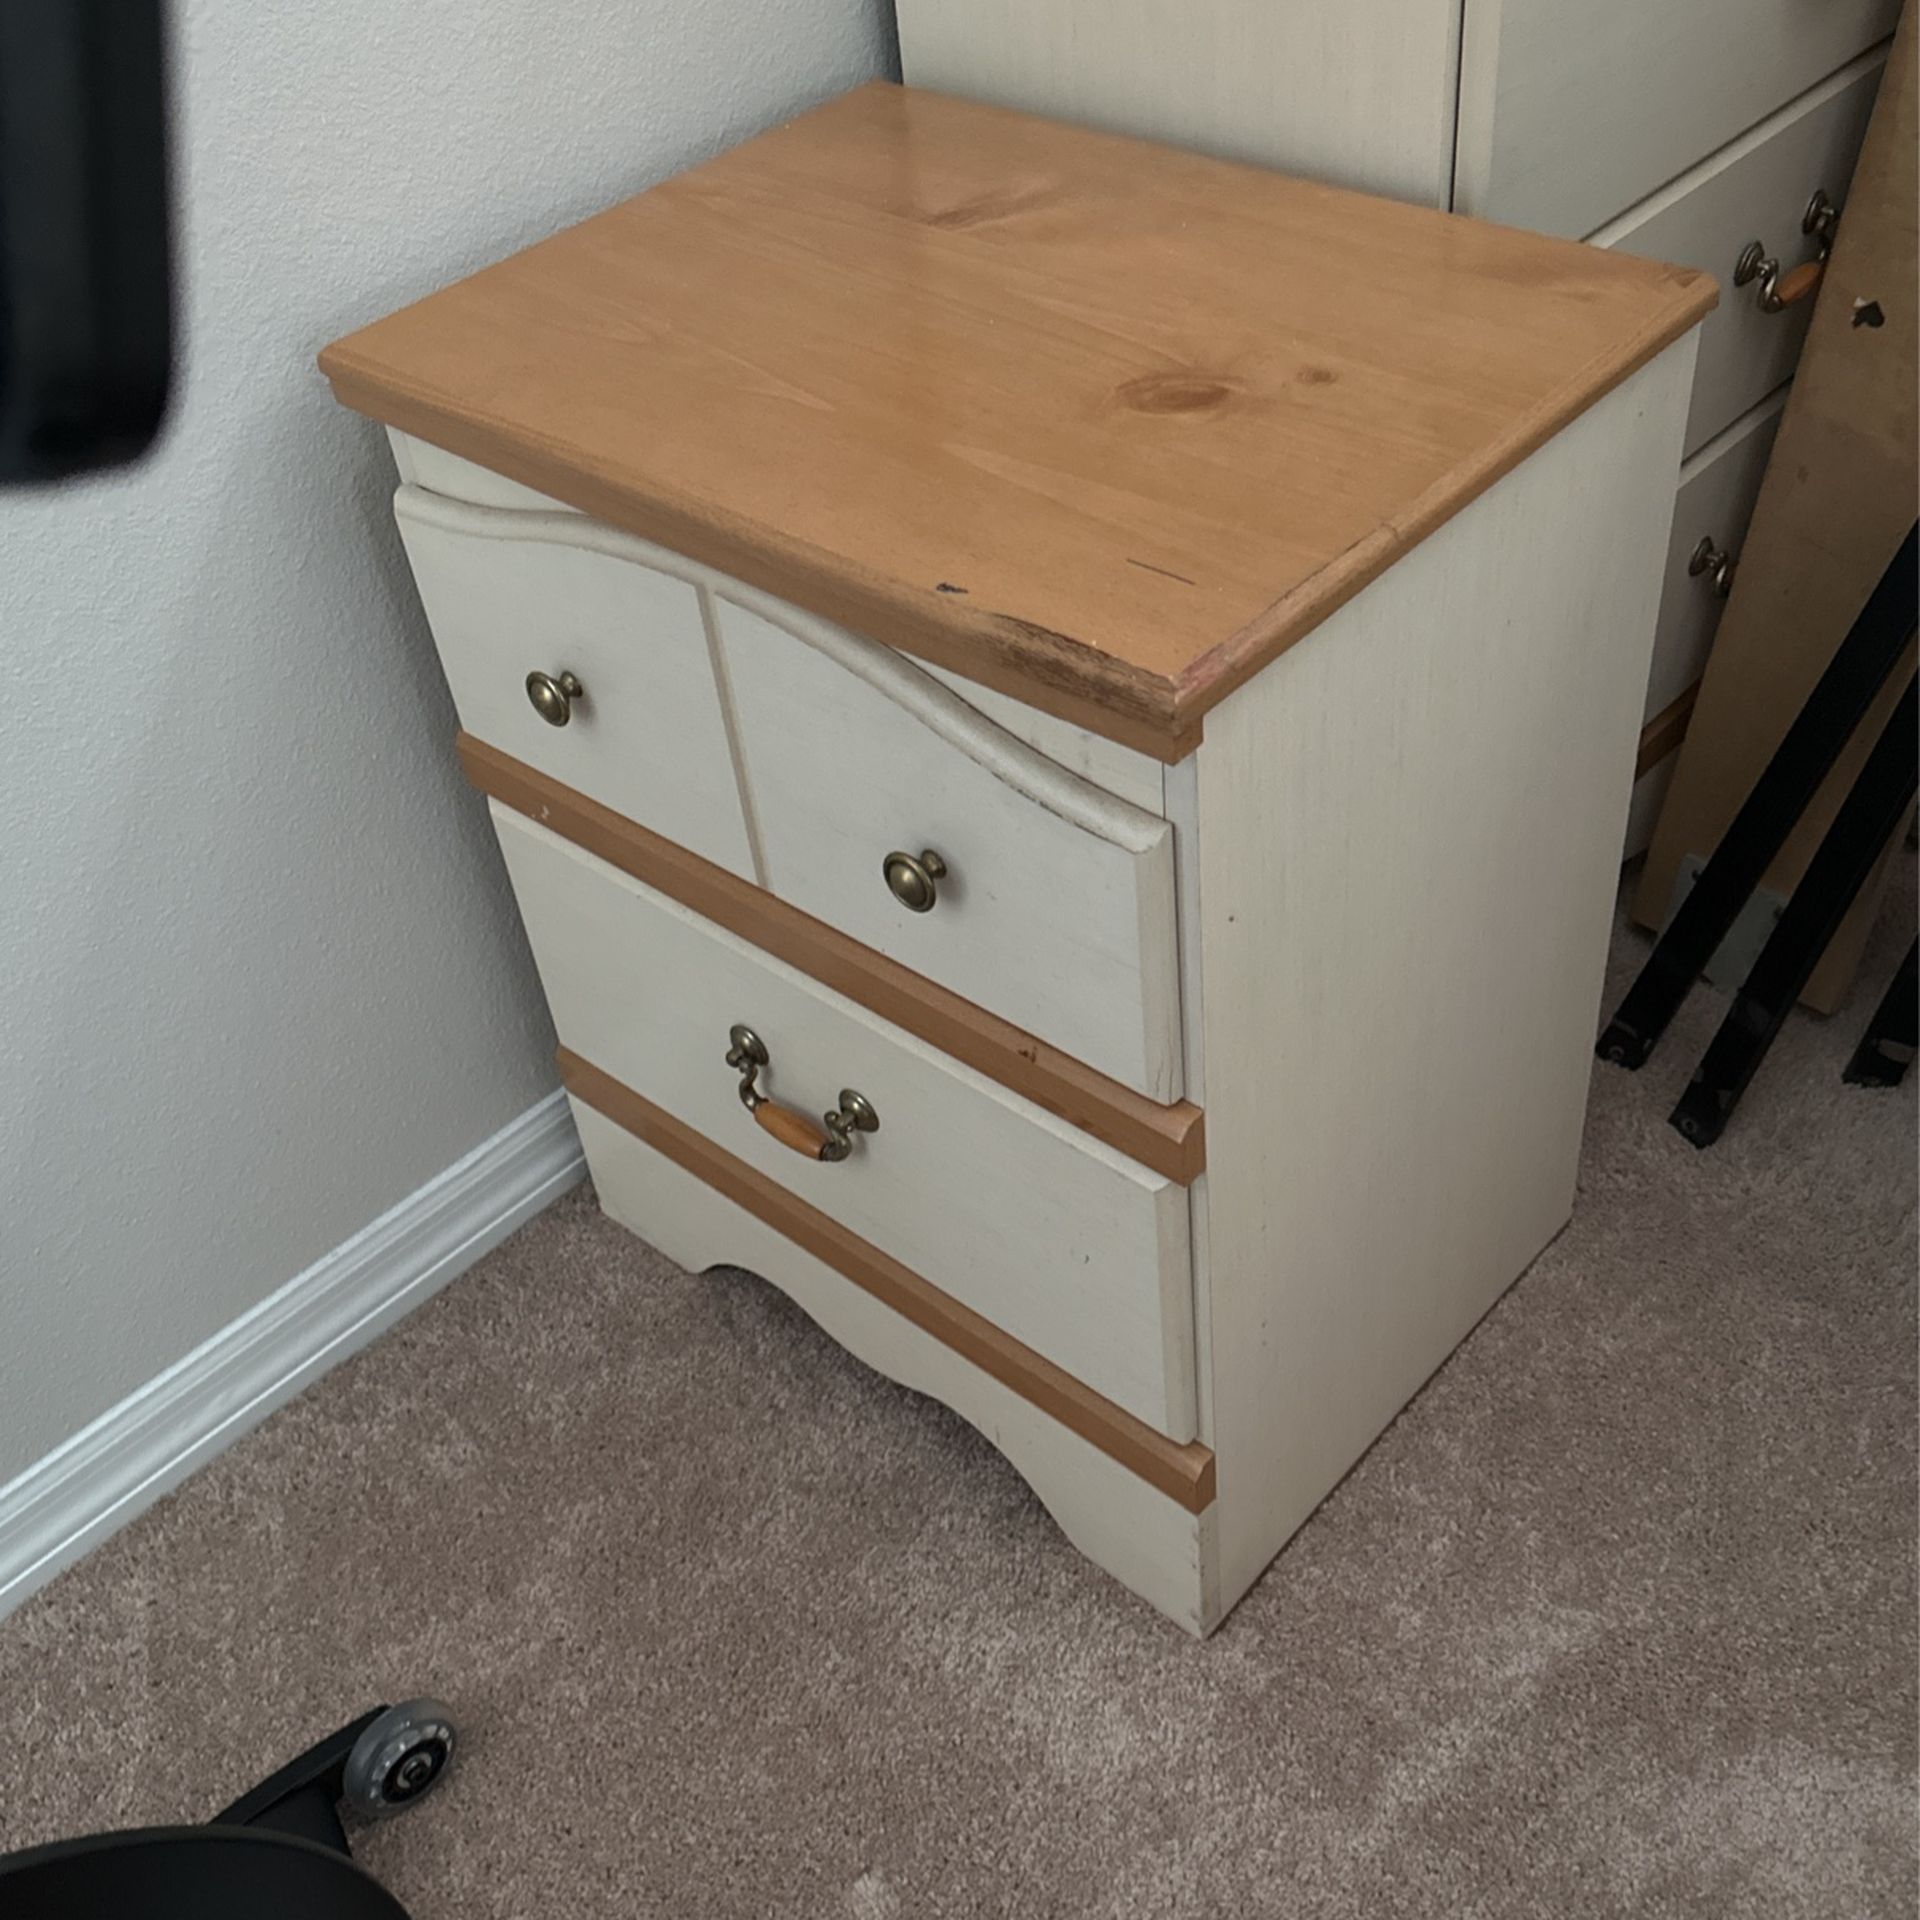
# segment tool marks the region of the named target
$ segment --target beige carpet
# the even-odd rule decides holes
[[[1696,1155],[1662,1121],[1718,1010],[1704,993],[1648,1072],[1598,1071],[1577,1219],[1341,1488],[1210,1644],[1189,1643],[1070,1551],[1011,1471],[956,1418],[866,1373],[760,1282],[684,1276],[572,1197],[0,1627],[0,1847],[92,1825],[194,1819],[373,1698],[431,1688],[459,1708],[467,1744],[444,1792],[361,1847],[420,1920],[569,1916],[1367,1916],[1905,1916],[1915,1912],[1915,1088],[1867,1095],[1838,1081],[1862,1010],[1827,1025],[1796,1015],[1722,1146]],[[1872,961],[1877,986],[1896,954],[1891,928]],[[1643,945],[1616,942],[1616,989]],[[1897,921],[1914,923],[1909,861]]]

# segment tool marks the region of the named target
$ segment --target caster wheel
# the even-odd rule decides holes
[[[342,1797],[346,1805],[363,1817],[380,1820],[410,1808],[438,1783],[452,1757],[456,1735],[451,1715],[441,1703],[424,1697],[385,1709],[358,1737],[346,1762]]]

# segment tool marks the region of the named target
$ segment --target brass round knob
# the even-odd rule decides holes
[[[525,684],[528,697],[536,713],[551,726],[560,727],[568,725],[572,712],[572,702],[584,698],[584,690],[578,678],[569,670],[554,676],[538,670],[528,674]]]
[[[937,881],[947,876],[948,870],[944,860],[932,850],[924,850],[918,857],[899,851],[889,852],[883,863],[883,874],[890,891],[901,904],[917,914],[930,911],[937,902]]]

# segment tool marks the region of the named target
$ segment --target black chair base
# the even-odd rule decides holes
[[[343,1852],[279,1831],[217,1826],[136,1830],[60,1842],[0,1860],[0,1909],[12,1920],[269,1920],[409,1920],[404,1908]]]
[[[422,1700],[373,1710],[324,1739],[224,1810],[207,1826],[144,1829],[68,1840],[0,1858],[0,1912],[9,1920],[312,1920],[408,1920],[404,1909],[352,1860],[340,1807],[375,1819],[410,1807],[437,1784],[453,1754],[452,1718],[435,1702]]]

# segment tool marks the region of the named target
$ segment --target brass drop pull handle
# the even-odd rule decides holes
[[[1689,559],[1688,572],[1693,577],[1706,576],[1713,591],[1721,598],[1729,596],[1735,558],[1729,553],[1717,547],[1711,535],[1703,535]]]
[[[1764,313],[1778,313],[1812,296],[1824,276],[1825,258],[1804,262],[1783,273],[1778,260],[1766,254],[1762,243],[1758,240],[1749,243],[1735,266],[1734,285],[1742,286],[1758,280],[1756,304]]]
[[[579,679],[569,670],[554,676],[537,670],[528,674],[525,685],[528,698],[536,713],[551,726],[560,727],[567,725],[572,717],[572,703],[584,698],[584,689]]]
[[[1811,297],[1820,285],[1836,233],[1839,209],[1822,188],[1813,194],[1803,214],[1800,230],[1820,243],[1816,257],[1783,272],[1777,258],[1770,255],[1762,241],[1749,241],[1736,262],[1733,279],[1736,287],[1758,282],[1757,304],[1762,312],[1778,313]]]
[[[738,1096],[759,1126],[782,1144],[808,1158],[830,1164],[845,1160],[853,1150],[855,1132],[873,1133],[879,1131],[879,1117],[870,1102],[854,1089],[841,1089],[838,1108],[825,1114],[818,1125],[806,1116],[773,1102],[757,1087],[757,1076],[771,1064],[766,1046],[750,1027],[738,1023],[730,1028],[730,1044],[725,1063],[741,1075]]]
[[[901,851],[888,852],[883,862],[883,875],[890,890],[899,903],[916,913],[928,912],[936,905],[938,896],[937,882],[947,876],[948,869],[940,854],[926,849],[917,857]]]

